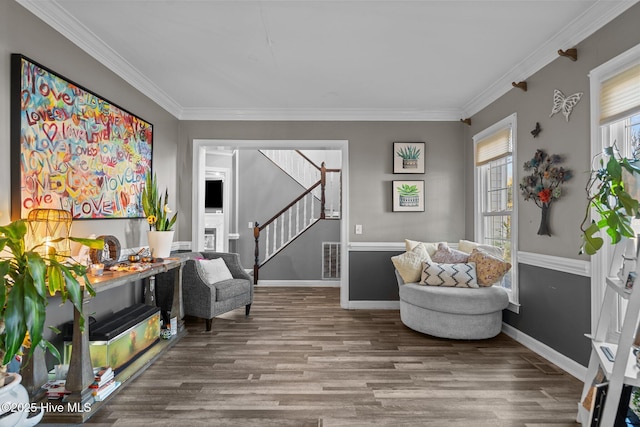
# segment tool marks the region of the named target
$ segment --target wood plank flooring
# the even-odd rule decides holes
[[[339,288],[263,288],[257,287],[249,319],[242,308],[213,319],[213,332],[205,332],[204,322],[196,319],[187,321],[188,334],[145,372],[104,406],[87,424],[109,426],[380,426],[492,426],[576,426],[575,417],[582,383],[503,334],[493,339],[478,341],[455,341],[435,338],[412,331],[401,323],[398,310],[342,310],[339,305]]]

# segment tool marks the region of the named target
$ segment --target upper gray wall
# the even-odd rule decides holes
[[[590,151],[590,96],[588,75],[591,70],[640,42],[640,4],[637,4],[577,46],[578,59],[575,63],[567,58],[559,57],[550,64],[526,79],[528,86],[527,92],[514,88],[489,106],[472,117],[472,125],[466,132],[467,171],[473,170],[472,159],[473,145],[472,136],[511,114],[517,112],[517,160],[514,169],[516,175],[515,188],[524,174],[523,163],[531,159],[537,149],[544,149],[550,154],[559,154],[567,157],[564,165],[574,172],[572,180],[562,185],[562,197],[552,204],[550,224],[552,236],[538,236],[537,231],[540,221],[541,210],[531,201],[525,202],[517,189],[519,208],[519,251],[546,254],[570,258],[586,258],[577,254],[582,243],[580,227],[587,204],[585,189],[591,164]],[[584,92],[582,99],[573,110],[568,123],[560,112],[549,118],[552,109],[554,89],[558,89],[568,96],[577,92]],[[468,174],[465,186],[470,190],[466,194],[467,206],[473,206],[473,174]],[[473,211],[469,208],[466,219],[468,235],[473,237]],[[537,121],[541,124],[542,131],[535,140],[530,133]],[[568,46],[557,46],[564,49]]]
[[[178,137],[178,120],[154,103],[116,75],[14,1],[0,1],[0,101],[0,177],[0,225],[10,222],[10,167],[19,167],[9,163],[10,143],[10,61],[12,52],[22,54],[152,123],[154,127],[153,156],[153,169],[160,172],[157,177],[161,188],[168,186],[171,204],[176,205],[176,156]],[[93,233],[114,235],[120,240],[122,247],[135,247],[147,244],[146,231],[148,227],[145,220],[126,220],[113,219],[74,221],[72,235],[83,236]],[[182,238],[178,229],[175,240]]]
[[[218,122],[194,121],[183,121],[180,125],[180,145],[185,148],[178,151],[178,168],[182,171],[179,178],[180,208],[184,218],[190,218],[191,193],[192,143],[193,139],[282,140],[348,140],[349,194],[349,241],[354,242],[397,242],[407,238],[432,241],[441,240],[455,241],[465,236],[465,173],[464,125],[458,122],[243,122],[226,121]],[[424,174],[393,174],[392,163],[393,141],[426,141],[426,162]],[[391,189],[393,180],[425,180],[425,212],[392,212]],[[191,223],[181,223],[181,235],[190,235]],[[355,235],[353,224],[363,224],[363,235]]]

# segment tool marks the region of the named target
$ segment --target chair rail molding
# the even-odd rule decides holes
[[[573,259],[549,255],[519,251],[518,252],[517,258],[519,264],[524,264],[538,267],[567,273],[580,276],[591,277],[591,261]]]

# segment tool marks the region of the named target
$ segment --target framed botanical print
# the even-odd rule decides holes
[[[393,181],[392,193],[393,197],[393,212],[422,212],[425,210],[424,197],[424,180],[417,180],[415,181]]]
[[[423,174],[425,171],[425,162],[424,158],[425,144],[424,142],[393,142],[393,173],[402,174]]]

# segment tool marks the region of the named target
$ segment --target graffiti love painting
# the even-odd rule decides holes
[[[11,127],[12,155],[12,218],[26,218],[28,212],[36,208],[55,208],[70,211],[75,219],[104,218],[135,218],[144,217],[141,201],[146,171],[151,168],[153,129],[151,124],[21,55],[15,53],[12,57],[12,122]]]

